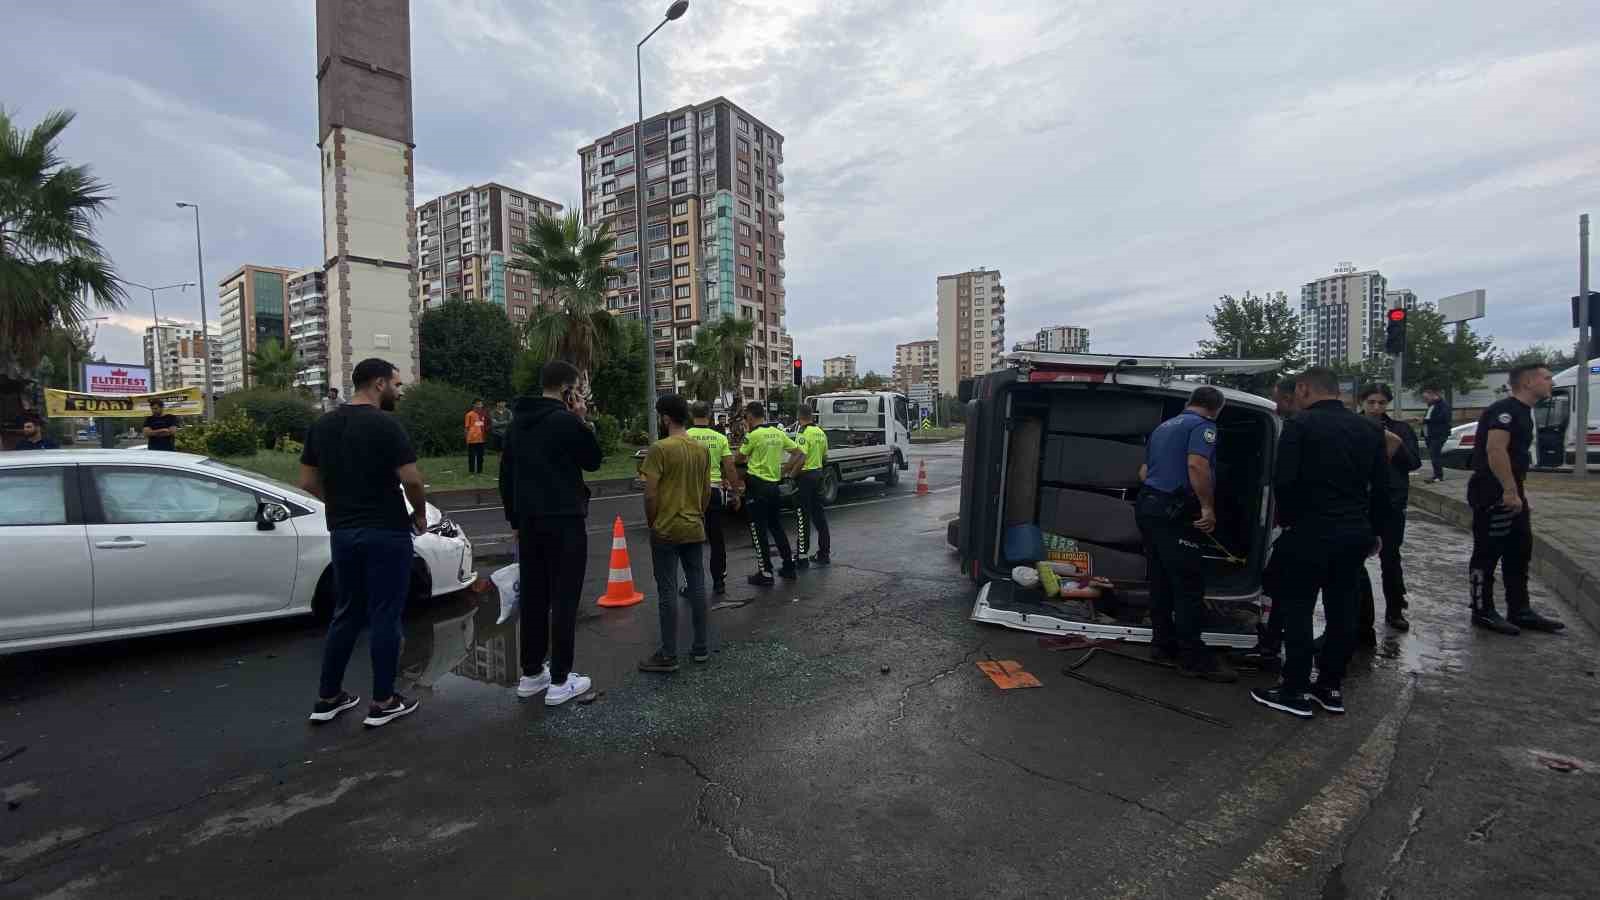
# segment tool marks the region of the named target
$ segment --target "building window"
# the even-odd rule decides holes
[[[714,192],[716,188],[716,180],[714,175],[704,175],[701,181],[702,187],[702,191],[707,193]]]
[[[738,253],[741,257],[745,257],[747,258],[751,256],[751,250],[749,245],[740,243],[738,246]]]
[[[676,244],[673,249],[673,256],[676,258],[687,258],[689,255],[689,245],[687,242]]]
[[[673,237],[680,237],[687,236],[689,231],[689,224],[686,222],[681,222],[673,224]]]
[[[670,152],[674,154],[685,151],[686,149],[686,138],[676,138],[671,141],[670,148]]]
[[[670,130],[674,132],[680,131],[686,128],[686,116],[681,116],[671,120],[670,126]]]
[[[737,142],[737,149],[739,153],[748,154],[750,151],[750,145],[748,141],[740,138]]]
[[[701,112],[700,121],[702,127],[709,127],[715,124],[716,119],[714,110],[705,110]]]
[[[664,281],[670,280],[670,266],[654,266],[649,269],[649,278],[651,282]]]
[[[688,167],[688,159],[678,159],[672,161],[670,165],[670,170],[672,174],[682,174],[686,172]]]
[[[664,244],[649,248],[648,257],[651,262],[658,262],[668,260],[670,253],[669,247]]]
[[[676,307],[675,313],[675,317],[680,320],[686,320],[690,318],[690,305],[680,305]]]
[[[685,299],[691,297],[691,286],[687,284],[680,284],[675,286],[674,291],[675,297],[679,299]]]
[[[679,201],[673,204],[672,213],[675,216],[688,215],[688,201]]]
[[[690,266],[687,264],[679,264],[674,267],[674,278],[686,278],[690,277]]]
[[[751,267],[746,264],[740,264],[739,269],[739,275],[746,278],[751,277],[752,273]]]
[[[671,193],[674,195],[680,195],[688,192],[688,179],[678,179],[671,182]]]
[[[524,201],[522,197],[518,195],[513,194],[509,195],[509,204],[511,208],[520,209],[524,206]]]

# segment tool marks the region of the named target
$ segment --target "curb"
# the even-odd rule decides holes
[[[1530,568],[1532,573],[1549,583],[1593,627],[1600,631],[1600,579],[1566,552],[1545,539],[1536,527],[1533,532],[1533,556]],[[1447,523],[1470,532],[1472,525],[1471,509],[1466,502],[1423,489],[1410,492],[1411,506]]]
[[[501,504],[497,485],[479,488],[433,491],[427,492],[427,499],[442,510],[451,510],[477,506]],[[626,478],[586,481],[593,498],[603,498],[636,492],[632,476]]]

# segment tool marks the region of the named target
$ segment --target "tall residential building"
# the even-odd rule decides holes
[[[650,116],[642,126],[642,155],[635,150],[634,125],[625,126],[578,149],[585,225],[608,223],[617,240],[617,253],[609,262],[624,273],[607,286],[607,306],[614,314],[651,319],[658,388],[664,392],[674,389],[677,361],[686,357],[697,328],[729,315],[755,321],[747,368],[738,391],[744,399],[766,399],[768,390],[787,385],[792,377],[784,367],[785,309],[783,136],[724,97]],[[645,254],[639,254],[635,209],[641,182],[645,207]],[[645,300],[640,303],[641,266],[644,270]]]
[[[938,384],[938,352],[939,342],[935,340],[920,340],[896,345],[892,380],[899,390],[909,395],[913,386],[919,384]]]
[[[409,0],[318,0],[316,5],[318,124],[317,139],[321,168],[324,271],[327,275],[328,371],[344,396],[351,395],[350,370],[362,359],[379,356],[395,365],[402,383],[415,383],[420,369],[417,323],[419,313],[414,178],[414,151]]]
[[[857,375],[857,360],[853,354],[823,359],[823,373],[825,378],[843,378],[854,379]]]
[[[960,380],[989,372],[999,366],[1004,349],[1004,308],[1005,294],[999,270],[980,269],[957,274],[940,276],[937,280],[937,302],[939,357],[939,389],[941,394],[957,395]]]
[[[507,262],[517,254],[515,248],[528,239],[530,222],[537,215],[555,216],[563,212],[560,204],[493,182],[458,190],[426,202],[418,210],[418,231],[421,261],[420,292],[425,309],[453,298],[489,301],[503,308],[513,322],[526,322],[540,299],[538,287],[526,271],[508,269]]]
[[[293,273],[287,281],[288,315],[290,343],[299,359],[295,382],[299,386],[306,387],[315,395],[321,396],[329,386],[328,375],[328,317],[326,283],[326,275],[321,268],[312,268]]]
[[[1327,365],[1337,362],[1355,363],[1382,353],[1387,280],[1376,270],[1357,271],[1352,263],[1339,263],[1332,274],[1303,285],[1300,312],[1302,335],[1301,355],[1312,365]]]
[[[223,389],[222,375],[223,371],[219,325],[210,325],[210,341],[194,323],[162,319],[158,326],[147,326],[144,331],[143,346],[145,366],[152,368],[152,378],[157,390],[169,390],[189,387],[204,388],[206,353],[211,354],[213,386],[218,391]]]
[[[1089,330],[1083,327],[1069,326],[1048,326],[1039,330],[1036,337],[1034,350],[1047,352],[1076,353],[1089,353]]]
[[[250,387],[253,381],[249,368],[250,356],[269,339],[276,339],[282,346],[291,346],[287,320],[286,281],[294,273],[292,269],[245,264],[220,281],[218,286],[221,354],[223,366],[220,391],[230,392]]]
[[[1385,291],[1384,298],[1384,306],[1385,312],[1390,309],[1403,308],[1409,311],[1415,309],[1419,302],[1416,294],[1411,289],[1399,288]]]

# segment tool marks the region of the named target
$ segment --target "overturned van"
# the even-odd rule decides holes
[[[1277,360],[1222,360],[1021,352],[1005,356],[1006,366],[962,385],[967,411],[959,518],[949,531],[963,568],[980,587],[971,617],[976,621],[1047,634],[1074,634],[1149,642],[1150,582],[1134,513],[1147,437],[1162,421],[1180,413],[1190,393],[1206,376],[1267,373],[1282,367]],[[1271,484],[1280,423],[1270,400],[1223,388],[1227,402],[1217,421],[1218,438],[1214,468],[1217,525],[1204,550],[1207,586],[1204,639],[1215,646],[1253,646],[1262,614],[1261,578],[1274,524]],[[1011,581],[1012,566],[1032,561],[1006,559],[1008,532],[1036,524],[1052,559],[1067,561],[1085,575],[1108,580],[1113,586],[1093,604],[1048,600],[1041,591]]]

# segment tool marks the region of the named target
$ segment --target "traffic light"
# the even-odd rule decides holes
[[[802,386],[802,378],[803,362],[801,358],[797,357],[793,361],[792,365],[793,377],[793,384],[796,386]]]
[[[1407,311],[1403,308],[1397,308],[1387,311],[1387,328],[1384,348],[1386,352],[1392,355],[1399,355],[1404,353],[1406,345],[1406,325]]]

